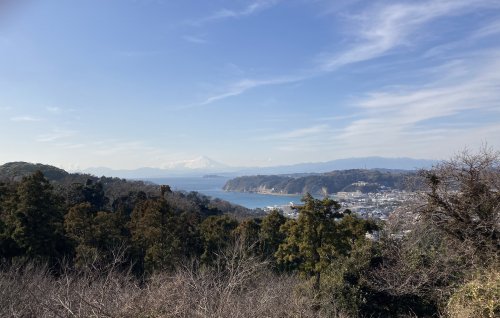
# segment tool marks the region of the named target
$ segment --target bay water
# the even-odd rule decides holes
[[[289,196],[285,196],[265,194],[236,192],[223,191],[223,185],[231,178],[223,177],[174,177],[170,178],[152,178],[142,179],[142,180],[160,184],[169,185],[173,190],[182,191],[195,191],[214,198],[219,198],[244,207],[252,209],[287,205],[292,202],[296,204],[300,203],[301,196],[297,196],[293,195]]]

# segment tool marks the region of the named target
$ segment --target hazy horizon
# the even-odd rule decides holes
[[[111,0],[35,1],[1,1],[0,21],[0,163],[16,161],[39,162],[71,170],[101,167],[117,169],[158,168],[204,156],[232,167],[268,167],[362,157],[446,159],[465,148],[476,149],[485,143],[500,150],[500,4],[497,0],[355,1],[254,0],[214,1]]]
[[[108,169],[114,171],[134,171],[144,169],[150,169],[170,171],[189,172],[191,170],[195,172],[199,171],[227,173],[231,172],[244,171],[247,169],[263,169],[302,166],[312,166],[330,163],[345,163],[352,166],[355,163],[364,162],[372,167],[366,169],[375,169],[379,168],[386,169],[403,169],[405,168],[378,166],[372,162],[383,162],[387,163],[401,161],[402,165],[407,165],[411,162],[431,163],[435,161],[439,162],[447,159],[435,160],[424,158],[396,157],[384,157],[378,156],[342,158],[325,161],[318,161],[300,162],[286,165],[274,165],[248,166],[234,166],[219,162],[205,156],[201,156],[190,160],[171,162],[165,165],[159,166],[139,166],[130,168],[122,169],[111,166],[96,166],[69,168],[48,162],[38,162],[22,160],[18,160],[6,162],[0,162],[0,166],[6,164],[18,162],[24,162],[30,164],[39,164],[52,166],[66,170],[69,172],[92,172],[93,170]],[[347,169],[359,169],[364,168],[361,166],[346,168]],[[300,171],[299,173],[308,173],[314,171]],[[206,162],[211,165],[200,165]],[[417,169],[424,166],[414,167]],[[338,170],[343,170],[343,167]]]

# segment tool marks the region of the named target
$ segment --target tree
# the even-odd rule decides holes
[[[500,250],[500,153],[484,147],[478,154],[472,154],[466,150],[453,158],[438,165],[430,170],[425,170],[420,173],[424,178],[428,189],[424,194],[425,203],[418,212],[422,217],[448,236],[466,244],[476,249],[478,253],[484,256],[491,255],[492,251],[497,257]]]
[[[228,246],[233,240],[233,232],[238,225],[237,221],[226,215],[220,216],[211,216],[205,219],[200,225],[200,231],[203,242],[204,251],[201,257],[202,261],[208,264],[212,263],[216,256],[215,254]]]
[[[89,202],[74,205],[65,216],[64,225],[66,231],[66,235],[74,242],[76,254],[75,262],[80,268],[85,268],[98,262],[109,262],[113,256],[112,253],[122,246],[127,239],[123,234],[125,226],[125,221],[121,214],[117,213],[102,211],[94,212],[92,206]]]
[[[468,310],[476,311],[475,306],[489,308],[489,301],[482,302],[480,294],[498,290],[498,283],[482,290],[477,287],[478,282],[494,273],[493,269],[499,268],[500,184],[500,158],[499,153],[483,147],[478,153],[473,154],[466,150],[460,153],[450,160],[442,162],[431,169],[420,171],[420,180],[425,186],[414,200],[392,213],[382,233],[380,242],[381,252],[380,262],[369,275],[370,284],[375,292],[367,299],[372,309],[393,312],[411,312],[419,316],[437,315],[437,311],[458,310],[464,313]],[[473,288],[474,292],[470,298],[464,296]],[[472,304],[471,308],[463,309],[467,303]],[[473,317],[481,316],[474,312]]]
[[[132,212],[129,227],[131,234],[132,243],[136,251],[143,260],[145,269],[149,271],[160,269],[173,269],[183,255],[183,244],[180,233],[183,228],[179,221],[179,217],[165,199],[150,199],[139,203]]]
[[[72,185],[68,194],[68,201],[69,207],[80,203],[87,202],[91,205],[93,211],[101,211],[105,210],[110,200],[106,196],[104,190],[103,182],[95,182],[91,179],[87,179],[85,185],[80,183],[76,183]]]
[[[260,244],[261,252],[264,257],[274,258],[275,253],[278,251],[280,244],[282,244],[285,237],[284,233],[280,231],[281,226],[284,225],[287,220],[278,210],[272,210],[269,214],[265,216],[262,220],[259,233],[258,235]]]
[[[259,232],[261,225],[261,220],[257,218],[253,219],[248,219],[244,220],[238,225],[234,231],[234,233],[241,241],[246,243],[256,248],[259,240]]]
[[[322,272],[334,259],[339,252],[338,248],[337,227],[336,221],[344,216],[340,211],[341,206],[335,201],[328,198],[321,200],[313,198],[310,194],[306,194],[303,198],[304,205],[297,207],[299,215],[297,220],[289,220],[282,227],[282,231],[286,236],[284,242],[280,245],[276,255],[279,263],[283,263],[291,268],[296,268],[304,274],[314,277],[313,289],[319,293]]]
[[[5,184],[0,181],[0,254],[3,257],[9,258],[13,257],[22,253],[19,247],[12,237],[12,233],[14,229],[15,224],[14,219],[15,214],[11,211],[15,211],[16,196],[16,192],[14,187],[10,184]]]
[[[66,241],[63,234],[63,199],[53,193],[53,188],[42,172],[38,171],[32,175],[23,178],[16,191],[16,203],[11,215],[12,238],[25,253],[30,258],[52,259],[61,256],[64,252],[66,248]]]

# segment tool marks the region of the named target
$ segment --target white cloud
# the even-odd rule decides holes
[[[50,107],[46,107],[46,110],[51,113],[56,114],[58,114],[62,112],[62,109],[58,107],[52,106],[48,106]]]
[[[353,121],[335,138],[337,146],[345,150],[362,149],[382,154],[393,152],[396,148],[410,155],[418,155],[418,150],[422,153],[436,153],[445,156],[449,155],[450,147],[463,147],[465,141],[472,143],[488,142],[499,143],[491,132],[500,130],[500,71],[500,51],[494,53],[480,62],[469,61],[465,65],[460,64],[461,71],[456,73],[461,75],[453,81],[444,74],[445,80],[432,83],[422,87],[416,87],[391,91],[380,91],[369,94],[356,105],[363,114],[361,118]],[[478,117],[477,122],[466,117],[469,113]],[[432,125],[426,124],[432,121]]]
[[[258,12],[272,7],[282,0],[255,0],[246,6],[242,8],[237,10],[231,9],[221,9],[206,17],[196,20],[189,21],[189,24],[195,26],[201,26],[209,22],[231,18],[238,18],[248,16],[254,14]]]
[[[117,55],[129,58],[145,58],[160,55],[162,52],[158,50],[120,50],[122,51],[117,51],[115,52]]]
[[[199,44],[204,44],[208,43],[208,41],[202,37],[189,35],[186,35],[182,37],[182,39],[190,43]]]
[[[56,141],[74,136],[76,133],[76,131],[69,130],[65,130],[55,129],[50,133],[42,134],[37,137],[36,140],[40,142],[51,142]]]
[[[290,131],[269,136],[265,138],[271,140],[275,139],[280,140],[288,140],[292,139],[293,140],[303,138],[311,137],[315,137],[323,134],[329,130],[329,125],[316,125],[314,126],[297,129]]]
[[[342,132],[338,129],[333,128],[329,125],[325,124],[320,125],[315,125],[282,132],[273,134],[269,134],[255,138],[255,141],[268,143],[275,149],[280,151],[304,153],[304,152],[313,153],[318,153],[320,152],[327,153],[327,150],[331,148],[332,136]]]
[[[14,117],[10,118],[11,121],[16,122],[37,122],[43,120],[40,118],[29,116],[16,116],[18,117]]]
[[[392,4],[384,6],[376,6],[355,17],[353,29],[357,31],[352,35],[357,43],[344,52],[323,57],[319,68],[324,71],[332,71],[342,66],[373,59],[386,54],[395,48],[409,44],[409,37],[415,34],[425,24],[442,17],[462,14],[481,7],[500,7],[498,1],[479,0],[475,1],[463,0],[440,0],[436,1],[422,1]]]
[[[500,21],[496,20],[484,26],[475,32],[473,36],[475,38],[481,38],[496,35],[500,33]]]
[[[350,17],[350,29],[355,30],[348,39],[352,44],[350,48],[340,53],[322,53],[318,59],[318,65],[313,69],[302,74],[272,77],[263,80],[249,79],[244,79],[228,86],[224,92],[211,96],[195,106],[206,105],[224,99],[240,95],[251,89],[263,86],[276,85],[298,82],[316,77],[326,73],[332,72],[343,66],[370,60],[389,54],[397,48],[409,45],[411,37],[418,33],[420,37],[428,23],[443,17],[470,13],[479,8],[500,8],[500,2],[492,0],[438,0],[434,1],[423,1],[381,5],[375,5],[360,14]],[[484,29],[481,33],[486,34],[497,31],[497,24],[492,24]],[[232,16],[227,11],[223,16]]]
[[[249,90],[262,86],[277,85],[297,82],[303,80],[305,76],[291,76],[287,77],[280,77],[264,79],[260,80],[250,79],[246,79],[240,80],[226,88],[226,91],[222,92],[222,93],[207,97],[206,99],[199,103],[185,107],[186,108],[197,106],[201,106],[211,104],[217,101],[225,99],[229,97],[237,96],[242,94]]]

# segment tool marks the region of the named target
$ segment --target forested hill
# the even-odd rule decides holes
[[[224,185],[224,190],[229,191],[266,193],[279,194],[302,194],[309,193],[316,195],[332,194],[341,191],[351,191],[374,192],[386,187],[394,189],[403,189],[406,187],[408,178],[415,175],[414,171],[391,170],[381,169],[353,169],[349,170],[339,170],[321,174],[303,175],[262,175],[238,177],[230,180]]]
[[[41,164],[35,164],[24,162],[10,162],[0,166],[0,179],[7,180],[16,181],[20,181],[22,177],[30,175],[37,171],[41,171],[48,180],[54,181],[58,181],[63,179],[69,176],[70,174],[64,170],[53,166]]]
[[[160,185],[136,180],[129,180],[104,176],[98,177],[90,174],[70,173],[62,169],[49,165],[28,163],[26,162],[11,162],[0,166],[0,183],[18,183],[22,181],[24,177],[30,176],[37,171],[41,171],[46,179],[49,180],[55,192],[65,198],[69,205],[74,198],[75,193],[91,189],[100,191],[98,188],[102,189],[105,203],[104,209],[113,210],[119,205],[128,204],[131,212],[132,205],[131,202],[141,196],[149,198],[159,197],[161,194]],[[199,193],[186,193],[174,191],[168,191],[167,198],[169,202],[179,210],[186,211],[197,211],[203,214],[230,214],[238,218],[242,217],[255,216],[254,211],[241,206],[234,205],[226,201],[215,198],[211,198]]]

